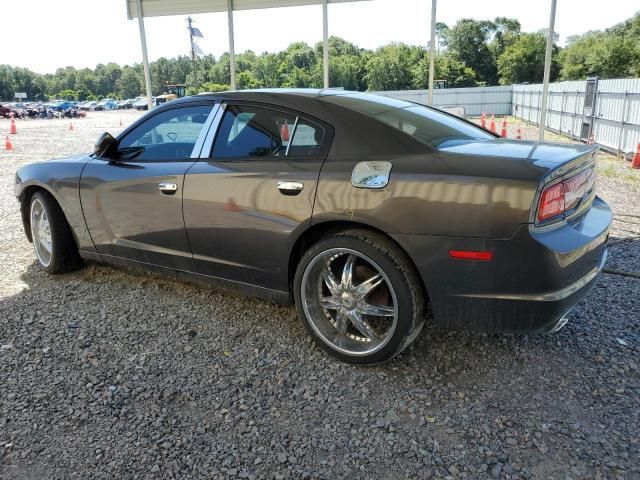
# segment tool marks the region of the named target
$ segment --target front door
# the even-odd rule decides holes
[[[184,209],[185,223],[198,273],[204,274],[287,292],[287,280],[289,253],[298,232],[307,228],[310,223],[319,173],[331,139],[330,127],[292,112],[272,107],[239,104],[222,106],[214,123],[219,126],[209,158],[202,158],[186,173],[184,189]]]
[[[112,158],[96,158],[89,162],[83,172],[81,182],[81,201],[88,228],[98,253],[180,270],[195,271],[183,220],[182,201],[185,174],[200,152],[193,152],[214,105],[201,103],[162,111],[150,116],[143,122],[119,139],[118,147],[119,153]]]

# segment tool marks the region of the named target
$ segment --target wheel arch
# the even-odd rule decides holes
[[[355,229],[369,231],[381,236],[392,245],[405,255],[410,262],[420,282],[420,287],[425,299],[426,304],[429,304],[429,299],[428,292],[414,260],[409,254],[401,245],[385,232],[375,227],[361,222],[328,220],[324,222],[318,223],[311,226],[299,235],[292,248],[290,254],[288,268],[288,277],[290,296],[293,296],[293,282],[297,267],[305,252],[314,244],[326,237],[343,231]]]
[[[21,216],[25,234],[29,242],[33,242],[30,221],[30,207],[31,199],[35,193],[42,192],[49,195],[57,205],[68,224],[68,220],[66,215],[59,201],[51,189],[46,185],[35,183],[23,188],[19,196]],[[73,237],[77,247],[78,243],[74,233]]]

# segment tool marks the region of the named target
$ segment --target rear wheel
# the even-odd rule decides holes
[[[299,315],[308,330],[318,345],[341,360],[351,363],[364,364],[380,363],[391,359],[409,345],[418,334],[423,325],[424,298],[418,276],[406,255],[384,236],[363,230],[349,230],[320,241],[311,247],[302,258],[297,269],[294,284],[294,294]]]
[[[60,273],[80,268],[81,262],[73,235],[64,215],[56,201],[46,192],[35,192],[31,198],[30,203],[29,216],[32,240],[37,259],[44,270],[53,274]]]

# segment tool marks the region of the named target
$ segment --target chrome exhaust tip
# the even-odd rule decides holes
[[[568,322],[568,313],[567,313],[559,319],[555,325],[547,332],[546,333],[547,335],[551,335],[556,333],[562,329]]]

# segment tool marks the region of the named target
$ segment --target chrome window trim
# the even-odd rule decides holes
[[[214,141],[225,111],[226,111],[227,103],[221,103],[216,106],[218,107],[214,115],[209,129],[208,130],[205,138],[198,158],[202,159],[206,159],[211,158],[210,155],[212,151]]]
[[[290,138],[288,142],[287,147],[285,151],[285,157],[288,156],[290,147],[294,139],[297,127],[299,118],[299,116],[296,116],[294,123],[294,124]]]
[[[195,143],[190,156],[191,159],[196,159],[201,157],[202,150],[205,140],[210,129],[216,114],[220,108],[219,104],[214,104],[205,122]]]

